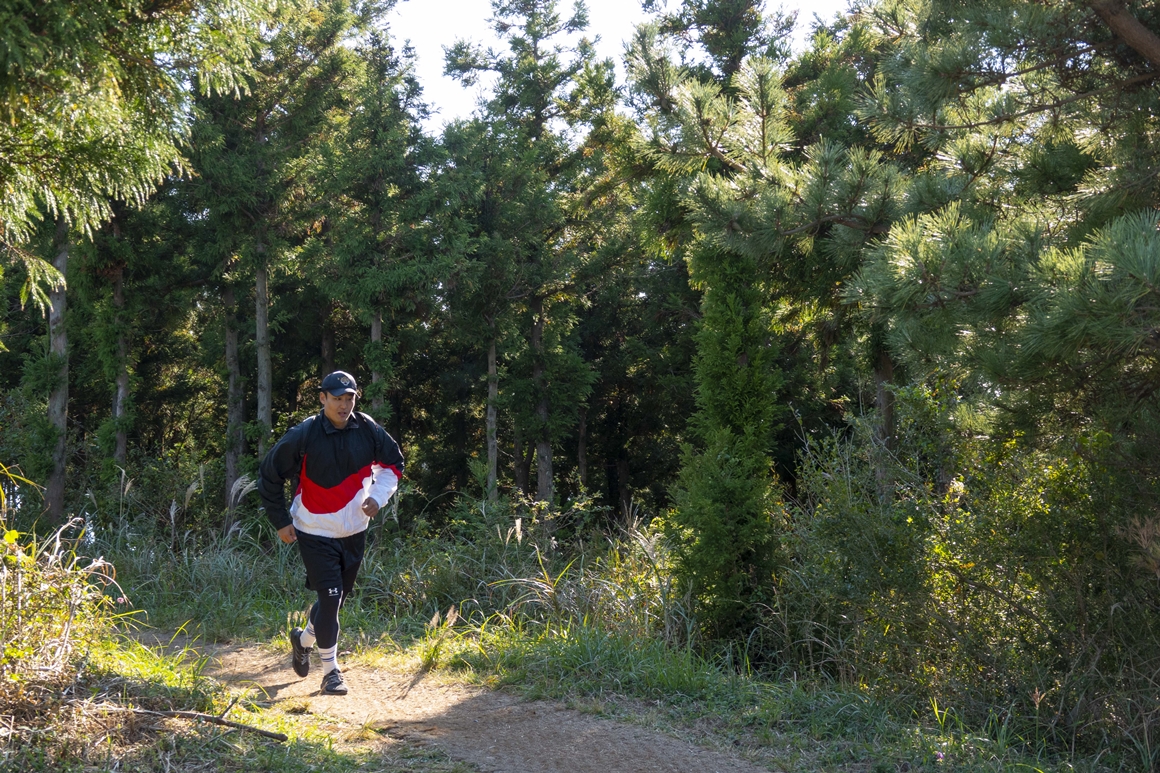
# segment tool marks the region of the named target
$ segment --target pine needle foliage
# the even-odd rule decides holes
[[[9,2],[0,13],[0,201],[0,245],[4,262],[26,265],[29,279],[26,292],[43,305],[43,284],[60,282],[21,247],[43,219],[62,219],[86,237],[111,216],[113,200],[142,204],[164,177],[183,166],[178,146],[188,138],[190,84],[207,93],[236,93],[245,89],[252,27],[267,16],[266,4],[252,0],[162,1],[125,0],[110,2]]]

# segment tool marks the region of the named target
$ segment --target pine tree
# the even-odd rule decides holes
[[[566,292],[582,255],[568,238],[569,203],[584,183],[582,137],[591,117],[602,109],[589,96],[607,100],[611,94],[583,89],[583,81],[611,68],[596,61],[590,42],[583,38],[570,52],[562,41],[567,35],[582,32],[587,25],[586,9],[579,2],[571,19],[561,17],[557,0],[493,0],[493,27],[508,46],[509,52],[483,51],[461,41],[448,51],[446,70],[470,86],[482,71],[497,73],[494,94],[484,107],[490,135],[507,151],[516,188],[491,199],[488,206],[500,207],[509,229],[487,235],[502,238],[497,255],[507,251],[518,267],[511,273],[513,282],[502,297],[520,301],[518,328],[523,339],[509,352],[515,376],[509,382],[513,412],[517,481],[525,475],[523,443],[534,448],[537,474],[536,499],[550,503],[554,498],[553,447],[575,423],[592,376],[579,353]]]
[[[848,359],[856,350],[842,292],[846,283],[904,210],[906,162],[860,144],[866,133],[849,129],[856,91],[865,75],[849,65],[869,47],[862,28],[832,30],[845,36],[839,47],[824,29],[816,39],[811,61],[797,65],[793,94],[786,91],[784,65],[752,52],[778,52],[784,25],[753,22],[743,29],[773,31],[751,40],[723,31],[707,41],[708,27],[699,31],[703,47],[733,40],[735,55],[719,50],[710,59],[717,67],[681,66],[693,56],[687,45],[662,34],[665,25],[640,28],[630,54],[630,73],[650,130],[640,145],[656,176],[671,180],[690,233],[683,240],[691,280],[704,291],[696,360],[697,414],[691,426],[698,442],[687,449],[672,524],[679,546],[680,572],[698,594],[711,631],[730,637],[753,627],[755,606],[773,586],[782,515],[775,493],[775,459],[786,473],[793,470],[796,441],[780,428],[786,416],[783,397],[792,383],[795,404],[818,406],[848,398],[856,382],[838,383],[829,363],[838,339],[847,341],[838,354]],[[870,329],[866,335],[878,389],[879,442],[888,448],[894,433],[891,420],[893,361]],[[817,104],[809,96],[817,86],[800,71],[806,66],[838,88],[833,104]],[[798,139],[800,129],[815,132],[822,127],[838,130],[805,146]],[[689,4],[685,11],[706,17],[707,7]],[[882,494],[889,495],[889,479],[883,464]],[[809,353],[818,355],[827,371],[819,372]],[[785,352],[782,342],[805,355]]]
[[[445,129],[441,142],[449,160],[438,179],[442,200],[450,204],[436,217],[441,241],[462,254],[448,285],[447,299],[454,336],[471,351],[486,350],[486,383],[484,440],[486,457],[486,495],[492,503],[499,497],[499,435],[501,342],[512,334],[513,310],[522,293],[521,266],[506,235],[519,232],[518,211],[507,203],[521,185],[521,170],[509,144],[483,119],[453,123]],[[517,447],[516,470],[521,470],[524,454]],[[516,488],[524,491],[527,482],[517,475]]]
[[[448,256],[434,253],[429,214],[436,191],[423,178],[435,166],[434,147],[421,133],[420,122],[428,114],[413,72],[412,52],[396,52],[386,37],[373,32],[359,50],[361,73],[351,86],[349,118],[319,155],[319,188],[325,192],[318,235],[309,241],[304,256],[326,294],[369,326],[370,336],[362,354],[372,377],[364,393],[376,418],[386,420],[385,395],[393,388],[394,354],[398,347],[397,328],[424,304],[438,278],[447,274],[444,265]]]
[[[49,0],[32,4],[8,4],[0,13],[0,186],[0,244],[5,258],[24,263],[29,272],[28,292],[39,296],[42,281],[59,282],[59,278],[20,247],[44,218],[61,220],[86,237],[110,216],[115,199],[141,203],[180,160],[178,146],[188,130],[187,86],[194,77],[206,92],[234,92],[248,71],[246,56],[251,26],[266,18],[262,4],[245,0],[183,4]]]
[[[196,128],[194,164],[207,228],[221,239],[215,248],[223,271],[237,254],[240,263],[230,269],[232,278],[240,270],[252,275],[257,368],[255,386],[257,400],[254,433],[259,456],[264,455],[272,427],[273,391],[270,280],[271,272],[293,271],[291,259],[305,235],[310,207],[302,208],[301,197],[317,195],[317,191],[304,191],[299,176],[322,132],[330,130],[331,109],[342,102],[342,87],[354,75],[353,52],[343,43],[371,26],[394,4],[388,1],[362,4],[303,2],[282,4],[270,24],[266,25],[252,66],[256,74],[249,90],[238,97],[212,96],[198,101],[203,117]]]
[[[703,289],[702,313],[695,363],[698,411],[691,424],[700,443],[686,451],[676,499],[681,535],[679,554],[685,578],[691,582],[716,633],[728,636],[748,628],[753,604],[761,599],[773,575],[777,535],[771,451],[774,433],[784,414],[778,397],[784,380],[777,366],[766,295],[757,261],[748,250],[729,249],[728,236],[699,223],[699,238],[688,254],[691,282]],[[699,192],[703,197],[721,193],[715,183],[705,179]],[[757,79],[772,77],[772,72],[754,73]]]
[[[1154,173],[1158,152],[1144,126],[1160,107],[1151,84],[1160,73],[1160,38],[1149,31],[1156,19],[1154,10],[1114,3],[1063,4],[1024,14],[1013,3],[974,8],[933,3],[924,7],[898,4],[884,21],[914,30],[899,37],[863,115],[881,140],[907,147],[922,143],[938,159],[914,180],[912,197],[925,203],[892,233],[850,292],[860,304],[889,321],[888,340],[895,351],[919,369],[937,368],[964,381],[966,398],[983,410],[1002,391],[1003,423],[1035,436],[1060,420],[1068,427],[1096,416],[1115,432],[1154,437],[1147,354],[1139,325],[1147,325],[1152,225],[1146,214],[1160,198]]]

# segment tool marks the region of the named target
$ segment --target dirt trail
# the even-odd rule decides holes
[[[430,675],[405,673],[355,664],[343,668],[352,692],[346,696],[328,696],[319,693],[320,672],[316,662],[309,677],[300,680],[290,668],[288,655],[274,655],[256,645],[198,646],[211,660],[206,673],[226,683],[261,688],[275,703],[292,701],[296,710],[343,719],[402,740],[437,746],[454,759],[486,773],[767,773],[767,769],[645,729],[587,715],[548,701],[526,701],[514,696],[461,685],[443,684]]]

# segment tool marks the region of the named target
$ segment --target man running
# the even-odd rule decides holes
[[[265,511],[283,543],[297,542],[307,575],[306,587],[318,593],[305,630],[295,627],[290,634],[293,670],[301,677],[309,675],[311,650],[317,645],[323,671],[321,692],[345,696],[348,691],[337,663],[337,642],[339,631],[339,610],[352,589],[363,558],[368,522],[396,491],[403,469],[403,458],[398,445],[370,416],[354,410],[357,390],[354,377],[340,370],[326,376],[319,387],[322,411],[294,427],[272,448],[260,465],[259,491]],[[296,475],[299,483],[288,513],[285,500],[284,483]]]

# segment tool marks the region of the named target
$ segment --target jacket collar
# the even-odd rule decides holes
[[[318,416],[326,434],[331,434],[348,429],[356,429],[360,427],[359,415],[357,411],[352,412],[345,427],[341,430],[334,425],[326,416],[324,411],[320,411]]]

